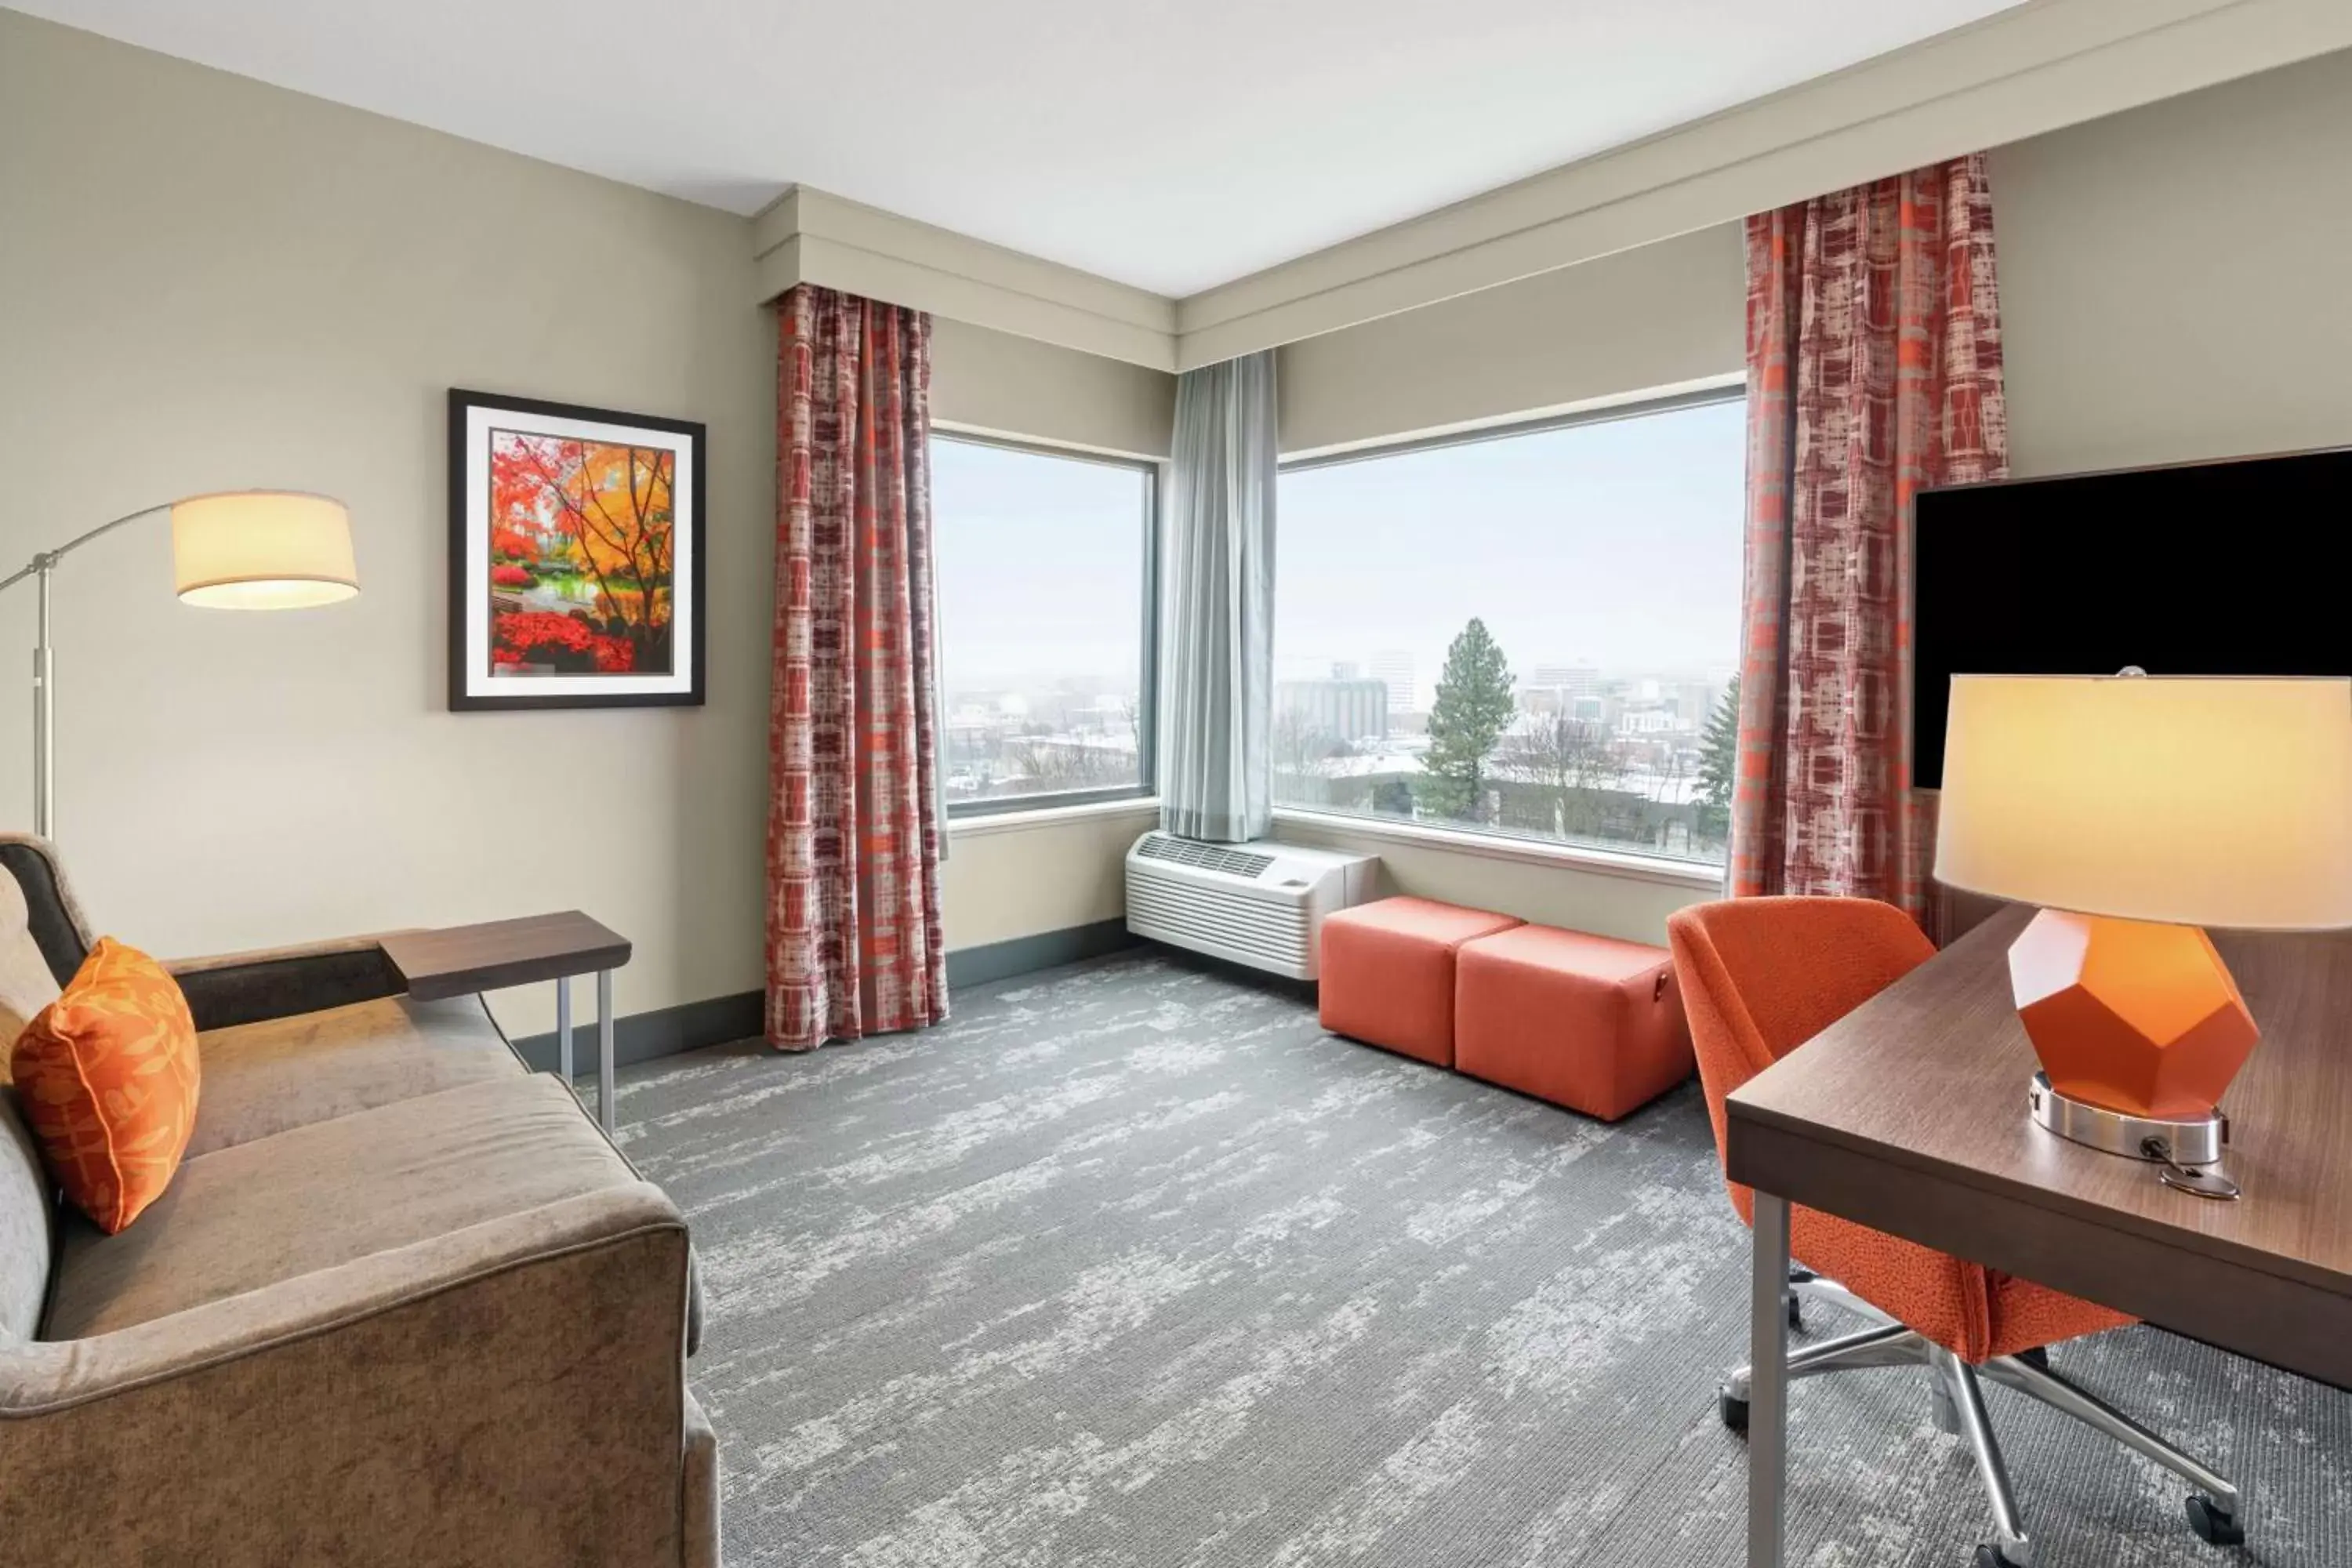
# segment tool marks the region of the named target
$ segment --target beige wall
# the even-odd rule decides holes
[[[1744,261],[1738,226],[1722,226],[1291,344],[1279,351],[1280,446],[1287,455],[1492,422],[1740,373],[1744,365]]]
[[[1165,459],[1172,439],[1175,375],[941,317],[934,320],[932,412],[936,420],[991,434],[1042,440],[1113,454]]]
[[[1464,850],[1429,843],[1401,844],[1389,833],[1360,833],[1325,817],[1308,822],[1287,816],[1277,827],[1283,840],[1381,857],[1380,893],[1422,897],[1508,914],[1528,921],[1633,941],[1664,944],[1665,918],[1677,909],[1716,896],[1716,886],[1665,872],[1632,871],[1622,874],[1512,857],[1507,849]]]
[[[2345,51],[1992,151],[2014,464],[2024,474],[2344,443],[2352,439],[2352,294],[2343,285],[2352,220],[2352,52]],[[1738,226],[1727,225],[1294,343],[1281,350],[1281,443],[1286,454],[1389,439],[1666,386],[1742,368],[1744,271]]]
[[[1991,156],[2013,463],[2021,475],[2352,443],[2352,53],[2340,53],[1997,150]]]
[[[2015,465],[2022,474],[2352,441],[2352,294],[2340,282],[2352,245],[2352,205],[2338,195],[2352,177],[2352,52],[2336,54],[1994,150],[1992,154]],[[1311,451],[1468,425],[1739,371],[1743,362],[1743,270],[1738,226],[1723,226],[1291,344],[1281,351],[1283,450]]]
[[[58,576],[59,837],[89,909],[104,929],[166,955],[582,906],[635,939],[635,959],[616,979],[624,1013],[758,984],[772,492],[772,357],[743,220],[0,12],[0,429],[16,454],[0,521],[9,563],[108,517],[180,494],[253,484],[327,490],[350,503],[363,592],[344,606],[278,616],[197,611],[173,599],[167,526],[152,520],[72,557]],[[445,710],[446,391],[456,384],[707,421],[710,699],[705,709],[462,715]],[[25,687],[0,679],[0,821],[29,821]],[[30,594],[0,597],[0,650],[17,671],[33,637]],[[550,987],[498,999],[509,1028],[547,1026]]]
[[[1123,857],[1137,837],[1158,822],[1156,801],[1086,811],[1067,816],[1014,816],[955,829],[941,879],[948,947],[964,949],[1124,919]]]

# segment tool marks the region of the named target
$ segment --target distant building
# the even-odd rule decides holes
[[[1411,653],[1399,650],[1384,650],[1374,655],[1368,667],[1371,678],[1381,682],[1387,688],[1387,710],[1391,718],[1416,710],[1418,707],[1415,662]]]
[[[1066,716],[1067,726],[1077,734],[1115,735],[1132,732],[1135,718],[1133,708],[1123,697],[1107,693],[1086,706],[1070,710]]]
[[[1309,733],[1351,745],[1385,737],[1388,731],[1389,696],[1383,681],[1358,679],[1279,682],[1276,685],[1275,706],[1276,715],[1296,714]]]
[[[1522,712],[1601,721],[1612,717],[1603,698],[1607,686],[1601,669],[1592,666],[1538,665],[1517,689],[1517,704]]]
[[[1560,690],[1573,696],[1580,697],[1598,693],[1602,683],[1602,671],[1594,666],[1537,665],[1525,683],[1528,687]]]

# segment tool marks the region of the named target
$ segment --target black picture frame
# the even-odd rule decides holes
[[[447,622],[447,701],[452,712],[603,708],[703,706],[707,697],[706,647],[707,426],[698,422],[452,387],[447,395],[449,546]],[[671,584],[673,627],[683,617],[686,634],[673,644],[673,657],[685,659],[683,677],[672,671],[673,689],[616,691],[596,688],[615,676],[585,673],[499,677],[473,669],[471,648],[480,647],[487,667],[490,610],[488,592],[476,597],[468,583],[477,542],[477,521],[468,503],[479,486],[484,498],[479,543],[485,563],[488,559],[487,445],[476,450],[477,416],[507,416],[522,422],[574,422],[609,426],[657,438],[645,444],[666,447],[688,459],[672,469],[690,476],[687,495],[679,504],[673,476],[673,530],[683,543],[683,573]],[[515,687],[512,691],[483,689],[491,685]],[[478,639],[472,637],[477,616],[482,625]]]

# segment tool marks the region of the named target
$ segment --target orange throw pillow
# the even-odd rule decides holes
[[[12,1067],[16,1089],[52,1173],[68,1197],[108,1235],[121,1231],[169,1185],[193,1130],[198,1100],[199,1068],[194,1025],[184,996],[172,975],[155,960],[110,938],[100,938],[60,995],[26,1027],[16,1044]]]

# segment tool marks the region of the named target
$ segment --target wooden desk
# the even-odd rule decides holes
[[[1785,1472],[1785,1295],[1790,1203],[1823,1210],[2138,1316],[2155,1324],[2338,1386],[2352,1387],[2352,933],[2297,936],[2214,933],[2264,1037],[2224,1101],[2232,1127],[2226,1167],[2244,1186],[2242,1202],[2215,1203],[2160,1185],[2150,1164],[2103,1153],[2049,1134],[2028,1119],[2024,1095],[2036,1059],[2012,1005],[2004,955],[2030,911],[2012,908],[1997,916],[1735,1092],[1728,1100],[1727,1166],[1731,1179],[1756,1188],[1751,1332],[1755,1367],[1750,1400],[1749,1568],[1780,1568]]]
[[[570,977],[593,972],[596,977],[600,1122],[609,1132],[613,1121],[614,1048],[610,972],[629,960],[632,943],[579,910],[458,927],[405,931],[383,936],[379,945],[405,979],[409,994],[429,1000],[553,979],[557,982],[559,1065],[568,1087],[572,1081],[572,1038]]]

